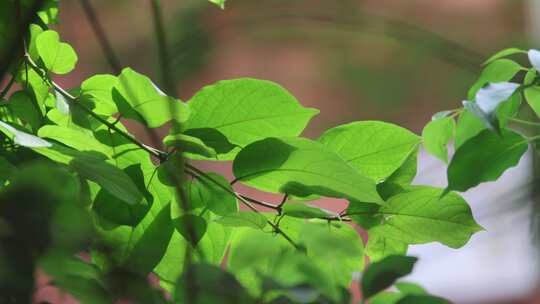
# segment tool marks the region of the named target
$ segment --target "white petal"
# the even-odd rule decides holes
[[[537,71],[540,71],[540,51],[538,50],[532,49],[528,51],[528,57],[531,64]]]
[[[53,145],[45,140],[39,137],[18,130],[6,123],[0,120],[0,126],[4,128],[14,136],[14,142],[19,145],[31,148],[50,147]]]
[[[492,115],[493,113],[499,105],[501,103],[507,100],[515,91],[520,85],[516,83],[506,82],[501,82],[499,83],[491,83],[477,92],[475,100],[480,109],[488,115]]]

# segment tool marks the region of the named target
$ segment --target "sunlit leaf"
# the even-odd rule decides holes
[[[334,151],[350,165],[364,175],[378,182],[384,179],[394,172],[407,158],[413,149],[420,143],[421,139],[410,131],[392,124],[376,121],[363,121],[361,122],[355,122],[333,128],[326,131],[319,139],[328,149]]]
[[[207,128],[212,128],[217,130],[221,133],[233,144],[243,147],[253,142],[267,137],[288,136],[296,136],[301,133],[311,118],[317,114],[318,110],[302,107],[290,93],[280,86],[272,82],[268,81],[245,78],[218,82],[201,90],[194,95],[188,103],[192,112],[186,125],[186,129]],[[230,159],[234,158],[234,154],[222,156],[221,159]]]
[[[50,71],[57,74],[66,74],[73,70],[78,59],[77,55],[72,47],[68,44],[60,41],[58,33],[52,30],[47,30],[37,36],[36,45],[37,51],[46,68]]]

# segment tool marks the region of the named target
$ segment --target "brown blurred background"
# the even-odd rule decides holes
[[[528,48],[540,45],[540,0],[409,0],[405,1],[383,0],[229,0],[224,11],[204,0],[162,0],[171,57],[170,67],[174,74],[179,99],[187,100],[201,87],[221,79],[252,77],[272,80],[286,87],[303,105],[319,108],[321,112],[306,130],[306,137],[316,137],[327,128],[354,120],[384,120],[404,126],[419,133],[434,112],[459,107],[469,87],[479,75],[481,64],[491,53],[506,47]],[[150,10],[150,1],[136,0],[93,0],[92,3],[122,65],[146,74],[160,83],[158,57]],[[60,23],[56,29],[77,50],[80,60],[74,73],[56,79],[64,86],[74,87],[93,74],[112,72],[88,23],[78,1],[62,0]],[[536,280],[527,272],[528,287],[489,296],[489,289],[469,289],[461,293],[455,289],[442,289],[445,296],[460,303],[540,303],[534,300]],[[536,262],[516,258],[522,267],[537,268]],[[438,170],[444,173],[443,164],[423,165],[424,170]],[[515,279],[511,275],[500,278],[500,287]],[[535,246],[531,236],[531,240],[527,250]],[[527,164],[518,170],[531,170]],[[534,233],[521,230],[515,233]],[[499,286],[492,284],[494,292]],[[438,276],[445,276],[444,270]],[[489,276],[489,268],[484,275]],[[520,277],[519,270],[514,275]]]

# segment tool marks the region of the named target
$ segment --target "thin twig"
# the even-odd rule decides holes
[[[151,7],[153,15],[154,27],[155,34],[157,39],[159,56],[161,73],[162,73],[161,79],[164,86],[165,92],[169,95],[176,96],[174,79],[171,73],[167,40],[164,28],[163,16],[162,15],[160,1],[158,0],[151,0]]]
[[[255,213],[260,213],[251,203],[235,192],[229,189],[225,186],[220,183],[209,176],[204,172],[193,166],[189,164],[185,164],[187,173],[197,178],[204,178],[213,183],[235,197],[241,202]],[[301,247],[294,241],[282,230],[270,220],[266,219],[267,223],[273,228],[275,232],[279,234],[283,237],[293,246],[300,251]]]
[[[118,74],[121,72],[121,65],[118,58],[115,53],[97,16],[91,3],[87,0],[80,0],[83,10],[92,29],[95,35],[98,40],[104,54],[110,66],[115,73]]]

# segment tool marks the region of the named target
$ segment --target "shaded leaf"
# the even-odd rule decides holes
[[[382,201],[377,192],[374,181],[360,174],[333,152],[328,150],[320,143],[301,138],[269,138],[251,144],[243,149],[234,160],[233,169],[235,176],[241,182],[265,191],[286,193],[297,196],[304,197],[313,194],[331,197],[346,198],[362,201],[379,203]]]
[[[526,139],[518,133],[507,130],[502,130],[501,137],[486,129],[474,137],[470,139],[457,149],[447,169],[448,185],[447,190],[465,191],[483,182],[496,180],[509,168],[515,166],[519,161],[528,148],[528,143]]]
[[[244,288],[233,275],[216,266],[205,264],[194,264],[187,268],[177,282],[173,298],[176,303],[204,304],[211,303],[236,304],[247,304],[255,302]]]
[[[185,214],[174,220],[174,223],[177,231],[195,248],[199,242],[202,238],[206,232],[207,228],[207,223],[205,219],[199,216],[191,214]]]
[[[364,299],[369,298],[381,291],[382,291],[394,284],[397,279],[411,273],[417,258],[413,257],[395,255],[387,257],[381,261],[370,264],[370,265],[364,273],[362,280],[361,288]]]

